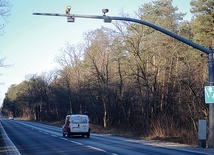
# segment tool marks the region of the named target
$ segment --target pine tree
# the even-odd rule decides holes
[[[192,32],[194,35],[194,41],[195,41],[204,46],[209,48],[213,48],[214,46],[214,1],[212,0],[192,0],[190,4],[191,4],[192,8],[191,11],[194,15],[194,17],[192,20]]]

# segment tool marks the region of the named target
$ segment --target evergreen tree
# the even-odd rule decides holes
[[[195,41],[204,46],[208,48],[213,48],[214,46],[214,1],[212,0],[192,0],[190,4],[191,4],[192,8],[191,11],[194,15],[194,17],[192,20],[192,32],[194,35],[194,41]]]

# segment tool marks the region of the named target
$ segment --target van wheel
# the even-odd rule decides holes
[[[90,138],[90,133],[91,132],[87,133],[87,138]]]
[[[63,132],[63,137],[65,137],[65,134]]]

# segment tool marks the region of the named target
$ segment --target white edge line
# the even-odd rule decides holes
[[[21,155],[17,148],[16,147],[10,139],[4,129],[0,121],[0,128],[4,142],[5,142],[7,151],[7,155]]]

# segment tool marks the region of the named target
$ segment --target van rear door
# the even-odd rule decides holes
[[[73,115],[75,116],[71,116],[71,122],[70,120],[71,126],[71,127],[70,131],[73,132],[88,132],[89,126],[89,121],[87,116],[75,115],[77,116]]]

